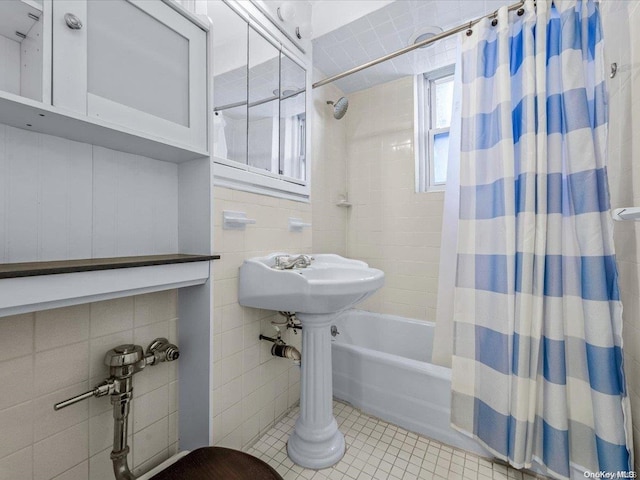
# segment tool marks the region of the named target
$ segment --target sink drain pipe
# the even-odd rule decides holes
[[[292,346],[288,345],[282,340],[280,336],[276,338],[266,336],[261,334],[259,337],[260,340],[266,340],[272,342],[271,353],[274,356],[284,358],[291,359],[295,365],[300,365],[301,359],[301,354],[299,350]]]

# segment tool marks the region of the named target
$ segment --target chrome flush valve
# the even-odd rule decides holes
[[[170,362],[178,359],[180,354],[179,349],[176,345],[172,344],[165,338],[156,338],[149,346],[145,355],[141,346],[130,344],[120,345],[108,351],[105,355],[104,364],[109,367],[110,376],[91,390],[54,405],[56,411],[93,396],[98,397],[109,395],[120,395],[130,393],[133,388],[130,384],[130,380],[133,375],[143,369],[148,365],[155,365],[161,362]]]
[[[168,362],[176,360],[179,358],[180,354],[179,350],[177,346],[168,342],[167,338],[158,338],[149,345],[147,352],[147,364],[154,365],[158,362],[168,361]]]
[[[98,397],[109,395],[113,407],[114,429],[114,442],[111,457],[115,478],[119,480],[135,480],[135,477],[130,470],[127,461],[129,450],[127,443],[127,420],[133,395],[133,375],[149,365],[155,365],[161,362],[168,362],[176,360],[180,355],[178,347],[170,342],[165,338],[157,338],[149,346],[145,355],[141,346],[132,344],[126,344],[118,346],[108,351],[105,356],[104,362],[109,368],[110,377],[98,385],[94,389],[54,405],[54,409],[58,410],[93,396]]]

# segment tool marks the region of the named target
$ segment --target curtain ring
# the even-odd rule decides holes
[[[524,8],[521,8],[517,10],[517,14],[518,16],[522,16],[524,13]]]
[[[466,33],[467,36],[471,36],[473,32],[472,28],[471,28],[473,23],[471,20],[469,23],[469,27]]]
[[[493,18],[491,22],[491,24],[494,28],[498,23],[498,10],[495,10],[492,16]]]

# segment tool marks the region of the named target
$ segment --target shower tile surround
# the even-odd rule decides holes
[[[347,256],[367,261],[373,267],[382,269],[386,275],[386,286],[358,307],[374,312],[398,315],[414,319],[434,321],[436,310],[442,213],[444,196],[443,192],[416,193],[414,185],[413,77],[407,77],[351,94],[349,111],[345,117],[347,133],[347,156],[349,200],[353,203],[347,227]]]
[[[328,85],[313,92],[312,130],[313,148],[311,198],[312,196],[312,244],[314,253],[334,253],[343,256],[347,256],[347,221],[350,210],[335,206],[347,192],[346,169],[347,131],[344,117],[340,122],[333,118],[333,109],[325,102],[337,100],[345,94],[334,85]],[[315,82],[325,76],[321,72],[314,70],[313,75]]]
[[[55,412],[52,404],[88,390],[108,376],[108,368],[101,363],[107,350],[124,343],[136,343],[146,347],[154,338],[164,336],[177,343],[177,290],[161,292],[0,318],[0,380],[2,387],[0,400],[0,480],[90,479],[95,480],[111,480],[113,476],[110,458],[113,430],[112,408],[108,397],[94,398]],[[136,474],[146,471],[178,451],[178,385],[177,364],[162,364],[144,369],[134,377],[134,398],[129,424],[130,463]]]

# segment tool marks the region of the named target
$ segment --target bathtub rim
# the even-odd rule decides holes
[[[372,349],[336,340],[332,344],[332,348],[337,348],[358,353],[360,355],[371,357],[382,363],[389,365],[401,365],[411,371],[418,373],[427,374],[436,378],[443,380],[451,381],[451,370],[450,368],[434,364],[429,362],[416,360],[398,355],[382,352]]]

